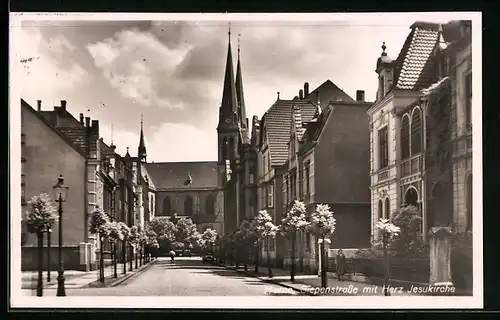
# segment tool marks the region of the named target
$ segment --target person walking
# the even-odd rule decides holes
[[[171,250],[169,254],[171,259],[171,264],[174,264],[175,255],[176,255],[174,250]]]
[[[336,258],[336,274],[339,282],[343,280],[343,277],[346,272],[346,258],[342,250],[343,249],[339,249]]]

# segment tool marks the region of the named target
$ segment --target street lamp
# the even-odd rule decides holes
[[[51,236],[52,230],[53,229],[49,228],[47,230],[47,282],[50,282],[51,280]]]
[[[65,279],[64,276],[64,266],[62,254],[62,224],[63,202],[66,202],[68,187],[64,183],[64,179],[61,173],[58,179],[57,184],[53,186],[54,194],[55,198],[59,205],[58,209],[59,219],[58,242],[58,247],[59,265],[57,281],[58,281],[57,292],[57,296],[66,296],[64,284]]]

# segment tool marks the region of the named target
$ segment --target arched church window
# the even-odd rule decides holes
[[[383,204],[382,200],[379,200],[378,204],[377,221],[381,220],[379,219],[382,218],[383,218]]]
[[[206,214],[210,215],[214,215],[215,213],[215,198],[213,194],[209,194],[206,200]]]
[[[390,210],[390,203],[389,198],[386,198],[385,201],[385,217],[383,218],[388,219],[392,218],[391,217]]]
[[[171,215],[171,201],[169,197],[167,195],[163,200],[163,215],[167,216],[170,215]]]
[[[190,216],[194,215],[193,214],[193,198],[189,195],[187,195],[184,201],[184,214]]]

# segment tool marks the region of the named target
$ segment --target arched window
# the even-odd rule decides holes
[[[391,217],[390,210],[390,203],[389,198],[386,198],[385,201],[385,217],[383,218],[388,219],[392,218]]]
[[[215,198],[213,194],[209,194],[206,200],[206,214],[210,215],[214,215],[215,213]]]
[[[418,208],[418,194],[415,188],[411,187],[407,189],[405,193],[405,204],[414,206]]]
[[[417,154],[421,152],[422,136],[422,125],[421,112],[419,108],[415,108],[412,115],[411,124],[411,155],[413,155]]]
[[[472,202],[473,204],[472,174],[471,174],[467,176],[466,187],[466,207],[467,227],[466,225],[467,230],[472,230],[473,221],[473,217],[472,213],[473,211]]]
[[[401,159],[405,159],[410,156],[410,126],[409,115],[405,114],[402,119],[401,128]]]
[[[163,215],[166,216],[171,215],[171,201],[169,197],[167,195],[163,200]]]
[[[189,195],[187,195],[184,201],[184,214],[190,216],[194,215],[193,214],[193,198]]]
[[[379,200],[378,204],[377,221],[381,219],[379,218],[383,218],[383,204],[382,200]]]

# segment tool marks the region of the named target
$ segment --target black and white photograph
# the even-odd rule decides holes
[[[111,13],[10,13],[10,83],[10,307],[63,308],[335,308],[481,308],[483,304],[481,13],[474,12],[416,13],[173,14]]]

